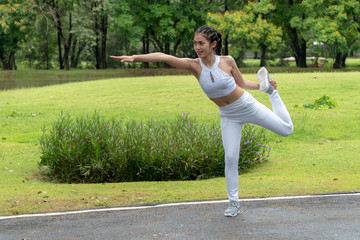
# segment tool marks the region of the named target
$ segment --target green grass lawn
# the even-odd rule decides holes
[[[109,183],[101,184],[65,184],[47,181],[39,172],[37,164],[40,159],[39,141],[43,127],[47,128],[58,119],[61,112],[68,113],[74,116],[86,115],[95,111],[108,118],[115,117],[123,119],[169,119],[185,112],[205,122],[219,121],[217,107],[206,98],[196,80],[190,76],[163,76],[155,77],[120,78],[96,81],[72,83],[45,87],[0,91],[0,215],[61,210],[91,208],[107,206],[145,204],[150,203],[227,198],[224,178],[194,181]],[[360,189],[360,94],[360,72],[331,72],[329,73],[279,73],[273,74],[278,83],[281,96],[288,108],[294,123],[294,133],[286,138],[267,132],[272,148],[269,161],[238,177],[240,197],[264,197],[268,196],[348,191],[356,191]],[[325,94],[332,97],[338,102],[337,108],[326,110],[310,110],[293,107],[313,102]],[[266,95],[258,91],[249,91],[260,101],[270,107],[270,103]],[[256,81],[256,74],[245,74],[245,78]]]

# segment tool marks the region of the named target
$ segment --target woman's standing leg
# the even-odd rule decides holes
[[[239,198],[238,193],[238,165],[240,149],[241,133],[242,127],[242,123],[232,121],[228,118],[222,117],[221,120],[221,124],[222,140],[225,153],[225,175],[227,187],[227,191],[229,200],[229,207],[225,212],[225,216],[235,217],[239,212],[240,207],[238,202]]]

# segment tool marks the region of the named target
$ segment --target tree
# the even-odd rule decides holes
[[[84,59],[86,56],[89,60],[94,58],[88,58],[91,56],[90,51],[83,51],[89,49],[93,46],[95,41],[93,23],[93,18],[91,12],[91,3],[87,1],[78,1],[73,10],[73,24],[72,31],[73,35],[72,40],[70,52],[70,58],[71,68],[76,68],[79,64],[81,55]]]
[[[221,12],[224,14],[226,12],[231,11],[235,11],[240,10],[244,8],[244,5],[248,3],[248,1],[242,0],[224,0],[223,7],[223,11],[221,8]],[[229,36],[230,35],[226,34],[224,36],[224,43],[223,41],[224,49],[223,51],[225,56],[229,54]]]
[[[106,45],[107,41],[108,23],[110,5],[108,0],[91,0],[91,11],[93,19],[93,29],[95,37],[94,51],[95,55],[96,67],[98,69],[105,69],[107,68]]]
[[[184,1],[175,2],[171,4],[172,11],[173,27],[175,31],[172,41],[172,55],[181,55],[183,56],[194,57],[193,44],[192,38],[193,40],[194,31],[199,27],[206,24],[207,11],[214,11],[219,8],[220,4],[217,2],[208,1],[204,5],[204,1],[198,0],[193,0],[189,3]]]
[[[274,2],[276,10],[275,21],[276,25],[282,27],[284,34],[284,38],[288,44],[291,48],[295,57],[297,67],[306,68],[307,66],[306,60],[307,52],[306,29],[303,23],[306,17],[305,9],[302,4],[301,5],[302,0],[279,0]]]
[[[310,43],[315,41],[332,47],[335,61],[332,68],[342,68],[346,67],[345,62],[349,53],[354,47],[360,38],[360,2],[356,0],[324,0],[320,2],[307,0],[304,0],[302,4],[306,11],[308,16],[304,24],[307,29],[307,34]]]
[[[24,64],[28,64],[30,68],[45,69],[49,69],[53,68],[53,62],[57,52],[57,32],[48,26],[46,19],[41,16],[37,16],[34,20],[34,24],[30,25],[27,29],[28,30],[25,39],[20,46],[20,49],[17,54],[17,61],[20,61]]]
[[[254,32],[250,33],[252,37],[251,41],[254,48],[259,48],[261,53],[260,60],[260,66],[266,66],[266,56],[267,52],[275,52],[283,41],[282,38],[283,33],[280,27],[277,26],[271,21],[272,15],[275,11],[275,6],[273,5],[271,0],[264,0],[259,2],[250,2],[246,7],[246,11],[249,13],[253,13],[256,17],[252,31]]]
[[[129,55],[139,53],[139,44],[141,45],[143,38],[144,31],[143,27],[136,24],[136,17],[138,17],[133,14],[132,1],[122,1],[112,0],[110,3],[111,6],[109,24],[109,32],[108,49],[111,49],[111,55]],[[109,64],[113,64],[115,62],[110,60]]]
[[[192,48],[192,39],[194,30],[201,25],[205,25],[206,14],[208,11],[213,10],[214,6],[219,6],[219,2],[196,0],[181,1],[173,0],[131,0],[126,1],[131,11],[127,11],[124,14],[132,16],[126,18],[125,22],[131,21],[132,22],[137,34],[141,32],[142,53],[145,54],[153,50],[176,55],[180,53],[184,56],[192,55],[192,50],[190,53],[189,48]],[[148,67],[148,63],[144,63],[144,67]],[[124,3],[116,3],[120,5],[124,6]]]
[[[45,17],[49,17],[53,24],[58,34],[59,63],[61,69],[65,68],[66,70],[70,70],[70,63],[69,58],[72,41],[73,35],[72,29],[73,27],[73,10],[76,5],[76,0],[46,0],[40,1],[40,0],[36,6],[39,12]],[[62,45],[64,48],[64,52],[62,55]]]
[[[241,49],[247,48],[254,49],[259,49],[261,52],[261,61],[260,65],[262,66],[266,65],[265,61],[267,52],[271,52],[276,51],[278,47],[282,42],[282,32],[280,28],[268,20],[271,13],[276,8],[267,0],[259,2],[251,2],[244,7],[244,10],[229,12],[225,12],[225,14],[215,14],[209,13],[208,18],[209,24],[220,30],[224,35],[229,35],[229,40],[233,43],[230,51],[232,55],[237,56]]]
[[[10,70],[16,69],[15,58],[15,54],[19,49],[19,45],[24,39],[26,35],[28,27],[31,22],[31,17],[33,14],[33,8],[32,10],[33,1],[31,0],[24,1],[18,0],[10,0],[8,1],[0,1],[0,60],[3,66],[3,69]]]

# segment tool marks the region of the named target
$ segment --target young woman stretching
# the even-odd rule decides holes
[[[225,216],[235,217],[240,211],[238,192],[238,166],[242,125],[245,123],[252,123],[261,126],[282,136],[287,136],[291,134],[293,130],[293,125],[289,114],[276,89],[278,84],[272,79],[270,80],[267,70],[262,67],[257,74],[260,84],[243,79],[234,59],[230,56],[221,56],[221,34],[214,29],[208,26],[201,26],[194,34],[194,48],[199,58],[195,59],[185,58],[179,58],[161,53],[154,53],[142,55],[124,56],[111,56],[111,58],[124,62],[132,62],[136,61],[145,62],[164,62],[174,67],[179,68],[186,69],[197,78],[204,92],[219,108],[221,123],[222,141],[225,153],[225,173],[229,203],[228,207],[225,212]],[[273,111],[257,101],[253,96],[243,89],[255,90],[258,89],[268,94],[272,105]]]

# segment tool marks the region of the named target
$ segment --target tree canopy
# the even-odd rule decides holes
[[[329,57],[335,59],[334,68],[344,68],[346,59],[353,51],[360,49],[360,4],[358,0],[321,0],[317,1],[305,0],[255,0],[251,1],[235,0],[129,0],[125,1],[109,0],[92,0],[88,1],[72,0],[0,0],[0,60],[2,69],[16,69],[18,64],[40,69],[103,68],[114,67],[115,62],[109,61],[108,55],[137,54],[158,51],[182,57],[196,57],[192,44],[193,32],[201,25],[208,24],[222,32],[224,39],[223,54],[230,54],[240,63],[246,52],[252,52],[261,59],[260,65],[266,65],[268,59],[294,56],[298,67],[306,67],[306,56]]]

